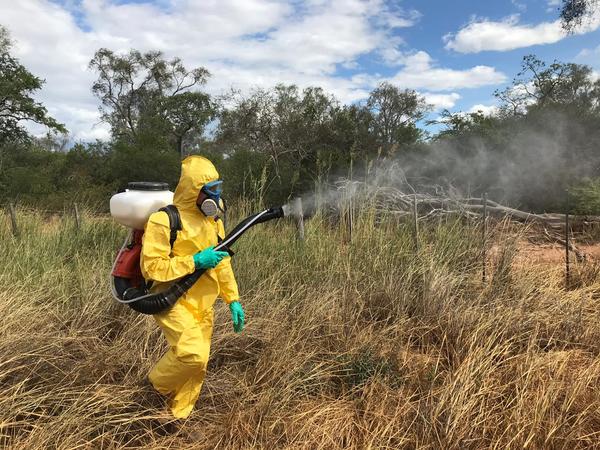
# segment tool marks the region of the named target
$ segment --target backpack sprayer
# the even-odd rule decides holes
[[[110,212],[117,222],[131,229],[115,259],[111,272],[111,288],[113,297],[119,302],[127,305],[136,311],[145,314],[155,314],[169,310],[183,294],[192,287],[207,269],[198,269],[174,282],[164,292],[152,293],[148,291],[150,287],[143,278],[140,267],[140,260],[142,245],[143,228],[151,214],[159,210],[165,210],[169,216],[172,234],[180,224],[174,222],[173,214],[167,210],[173,199],[173,193],[169,191],[167,183],[136,182],[138,183],[129,183],[126,191],[113,196],[110,201]],[[249,216],[243,220],[216,246],[215,250],[225,251],[232,255],[230,248],[245,232],[255,225],[289,215],[291,208],[285,206],[271,208]],[[171,239],[171,247],[175,240]]]

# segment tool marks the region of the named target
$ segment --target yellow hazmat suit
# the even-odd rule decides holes
[[[150,372],[149,379],[159,393],[171,396],[171,411],[176,418],[185,418],[189,416],[199,395],[207,368],[213,324],[213,305],[218,295],[228,304],[239,299],[238,288],[228,256],[214,269],[209,269],[187,293],[168,311],[154,315],[170,346],[170,350],[163,356]],[[146,226],[142,245],[141,267],[144,278],[154,280],[153,292],[165,289],[166,284],[193,272],[195,267],[193,258],[194,254],[218,243],[217,235],[224,237],[223,221],[203,216],[195,203],[203,184],[219,179],[218,173],[210,161],[200,156],[190,156],[183,161],[180,180],[175,191],[174,200],[181,217],[182,226],[171,252],[169,219],[165,212],[158,212],[151,215]]]

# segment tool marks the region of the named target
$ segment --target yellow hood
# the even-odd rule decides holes
[[[191,208],[196,209],[196,201],[200,190],[206,183],[220,179],[219,175],[214,165],[207,159],[198,155],[187,156],[182,162],[181,175],[174,194],[174,204],[180,209],[186,209]]]

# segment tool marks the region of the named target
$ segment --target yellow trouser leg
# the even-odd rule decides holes
[[[186,301],[185,305],[180,301],[170,311],[154,316],[161,328],[171,348],[158,362],[150,372],[149,378],[156,390],[165,395],[172,394],[171,411],[176,418],[185,418],[189,416],[199,395],[205,375],[210,351],[210,341],[212,334],[212,311],[198,312],[192,309]]]

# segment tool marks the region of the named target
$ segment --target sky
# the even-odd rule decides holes
[[[8,28],[15,43],[13,52],[27,68],[47,82],[35,97],[48,108],[51,115],[66,125],[75,142],[109,138],[108,126],[100,122],[99,101],[90,92],[96,74],[87,67],[97,48],[105,47],[117,52],[126,52],[133,48],[140,50],[162,50],[167,57],[180,56],[187,68],[203,66],[212,74],[204,90],[217,95],[233,88],[248,92],[255,87],[271,87],[278,83],[294,83],[301,87],[320,86],[344,103],[361,102],[380,82],[387,81],[400,87],[417,90],[433,106],[433,116],[445,108],[451,111],[493,111],[496,104],[493,92],[508,85],[519,70],[523,55],[534,54],[548,62],[555,60],[587,64],[600,71],[600,11],[573,35],[565,35],[558,20],[559,0],[436,1],[432,0],[141,0],[0,0],[0,24]],[[33,133],[44,132],[32,125]]]

